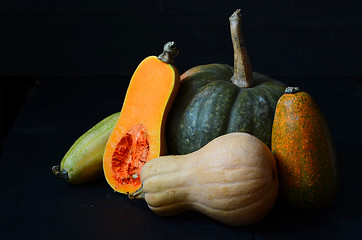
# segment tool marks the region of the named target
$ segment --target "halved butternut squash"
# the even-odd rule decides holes
[[[126,94],[120,116],[108,140],[103,159],[103,167],[106,179],[108,183],[115,191],[126,194],[132,193],[141,186],[140,172],[144,164],[151,159],[166,154],[165,127],[167,116],[177,92],[179,86],[180,78],[179,72],[173,65],[173,58],[178,54],[174,42],[169,42],[164,46],[164,51],[159,57],[153,56],[147,57],[139,64],[132,77]]]

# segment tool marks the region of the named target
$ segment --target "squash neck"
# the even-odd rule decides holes
[[[167,42],[164,46],[163,53],[158,56],[158,59],[168,64],[174,64],[174,57],[176,57],[178,55],[179,51],[176,47],[175,42],[171,41],[172,42]]]
[[[249,88],[254,86],[254,82],[252,74],[252,70],[250,61],[244,41],[243,37],[241,33],[242,16],[239,8],[229,17],[231,35],[234,51],[234,74],[231,79],[234,84],[242,88]]]

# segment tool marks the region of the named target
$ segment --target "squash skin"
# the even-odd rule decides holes
[[[57,176],[64,179],[71,184],[82,184],[100,178],[103,174],[103,166],[102,168],[103,156],[107,141],[118,119],[120,113],[118,112],[109,116],[98,123],[77,139],[62,159],[60,166],[54,166],[52,169],[53,173]]]
[[[164,216],[174,215],[187,210],[198,211],[216,220],[229,225],[238,226],[250,225],[264,218],[273,206],[278,194],[278,182],[276,164],[273,156],[267,146],[254,136],[246,133],[231,133],[216,138],[198,151],[186,155],[164,156],[153,159],[145,164],[141,172],[144,197],[150,209],[159,215]]]
[[[249,88],[241,88],[231,82],[231,78],[234,73],[232,66],[224,64],[210,64],[195,67],[184,73],[181,77],[180,89],[168,118],[166,135],[170,154],[186,154],[198,150],[209,142],[217,137],[228,133],[237,132],[244,132],[249,133],[257,137],[270,147],[272,127],[276,103],[284,91],[285,85],[281,82],[259,73],[253,72],[253,78],[256,86]]]
[[[330,130],[328,124],[318,106],[307,92],[297,92],[291,93],[287,93],[282,96],[278,102],[273,126],[272,143],[272,151],[277,162],[280,182],[280,189],[281,197],[285,204],[290,208],[298,210],[308,210],[313,211],[330,205],[336,195],[338,182],[338,172],[337,161]]]

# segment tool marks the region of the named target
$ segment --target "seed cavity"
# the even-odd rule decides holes
[[[121,139],[117,145],[112,158],[111,164],[114,177],[120,184],[124,185],[128,184],[137,185],[141,184],[140,176],[140,172],[143,166],[149,159],[149,137],[146,129],[142,124],[138,124],[130,129]]]

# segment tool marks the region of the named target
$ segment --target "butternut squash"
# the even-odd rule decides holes
[[[198,211],[216,220],[229,225],[242,226],[253,224],[266,216],[273,206],[278,194],[278,182],[276,165],[273,155],[267,146],[260,140],[254,136],[247,133],[229,133],[213,140],[200,149],[192,153],[185,155],[164,156],[153,159],[145,164],[141,172],[143,187],[128,196],[132,199],[145,199],[150,209],[157,214],[163,216],[174,215],[183,211],[190,210]]]
[[[103,159],[103,167],[105,176],[108,183],[115,191],[126,194],[134,191],[141,186],[140,172],[144,164],[151,159],[166,154],[165,125],[167,116],[178,89],[180,76],[178,71],[173,65],[173,59],[178,52],[175,46],[174,42],[169,42],[164,46],[164,51],[159,57],[153,56],[148,57],[141,62],[135,71],[131,79],[124,101],[120,115],[115,127],[108,140]]]

